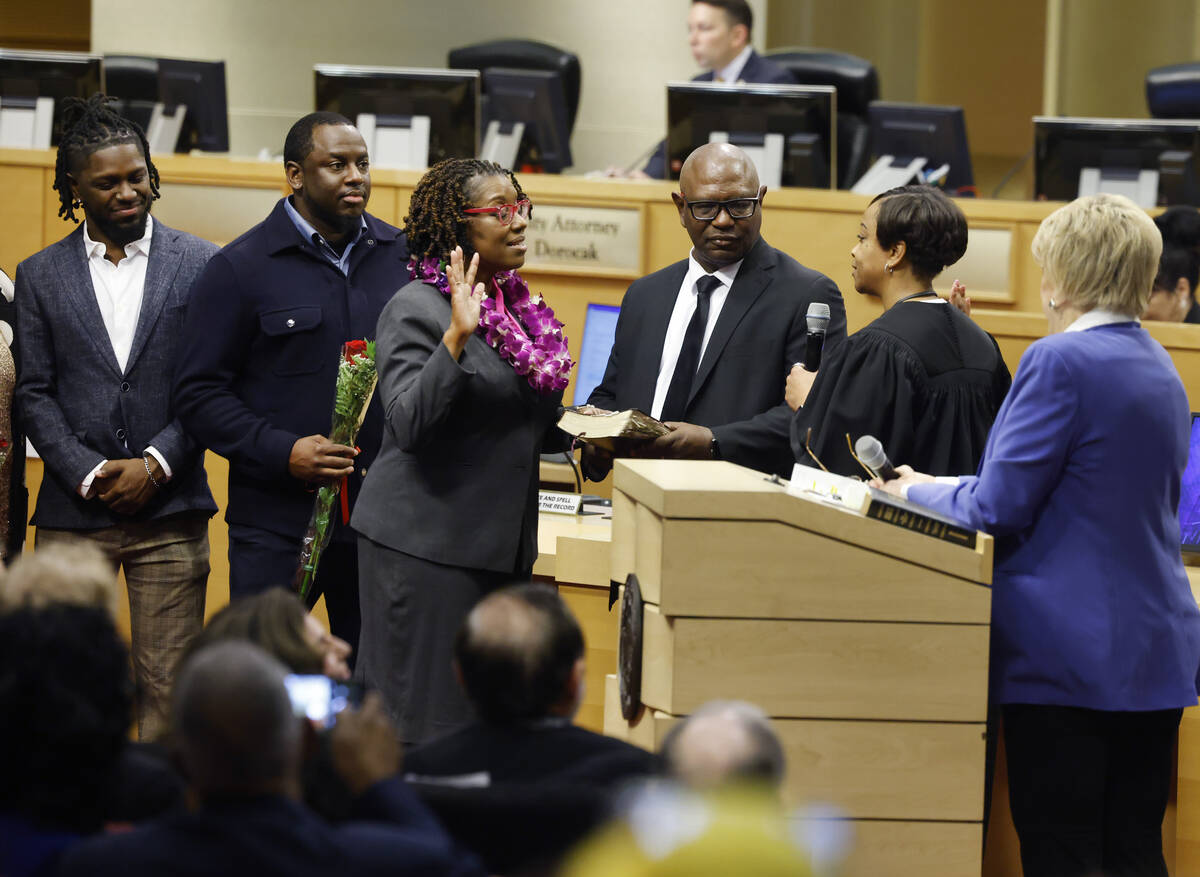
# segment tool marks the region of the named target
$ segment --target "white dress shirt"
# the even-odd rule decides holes
[[[689,255],[689,266],[681,284],[665,335],[651,414],[654,418],[660,418],[688,326],[696,309],[697,297],[696,285],[698,280],[708,274],[695,259],[694,252]],[[697,367],[701,364],[711,334],[742,262],[739,260],[712,273],[722,284],[710,294],[709,311]]]
[[[106,258],[106,245],[91,238],[85,220],[83,230],[84,247],[97,304],[117,362],[122,372],[126,369],[140,313],[153,229],[153,221],[148,214],[144,236],[124,247],[125,256],[115,265]],[[95,474],[109,461],[105,460],[89,473],[79,487],[80,494],[89,499]],[[171,477],[171,470],[164,457],[152,446],[146,449],[159,463],[167,480]]]
[[[728,83],[737,83],[743,69],[753,50],[752,46],[747,45],[727,66],[713,72],[713,80]]]

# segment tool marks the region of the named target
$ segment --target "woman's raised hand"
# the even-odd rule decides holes
[[[957,308],[968,317],[971,313],[971,301],[967,293],[966,287],[958,280],[956,279],[953,284],[948,300],[950,304]]]
[[[450,294],[452,311],[450,323],[443,340],[455,359],[459,357],[468,340],[479,325],[481,303],[486,292],[483,283],[474,284],[479,262],[479,254],[475,254],[464,272],[462,248],[456,246],[451,254],[447,274],[450,285]]]

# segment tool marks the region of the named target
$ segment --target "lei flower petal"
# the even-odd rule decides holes
[[[561,325],[541,296],[531,294],[526,283],[516,271],[498,273],[492,282],[504,296],[505,309],[501,310],[493,296],[485,295],[480,308],[480,321],[476,332],[508,362],[517,374],[525,376],[531,387],[543,395],[565,388],[573,365]],[[451,296],[445,261],[430,257],[419,260],[414,256],[408,263],[409,278],[432,284],[445,296]]]

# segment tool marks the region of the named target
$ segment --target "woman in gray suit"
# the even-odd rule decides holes
[[[537,554],[537,496],[540,453],[565,448],[568,438],[553,425],[572,364],[559,323],[539,295],[531,294],[516,270],[523,266],[530,204],[512,173],[491,162],[468,159],[443,161],[424,174],[413,193],[404,228],[412,255],[409,282],[384,309],[377,328],[378,393],[387,416],[382,448],[365,482],[351,522],[360,535],[359,574],[363,622],[357,669],[359,680],[382,693],[407,742],[416,744],[449,731],[473,718],[452,670],[452,640],[471,607],[486,593],[513,580],[528,578]]]

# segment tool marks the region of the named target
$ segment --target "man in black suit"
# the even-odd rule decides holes
[[[404,758],[408,777],[454,838],[480,856],[490,873],[551,872],[555,861],[609,817],[612,793],[620,783],[656,772],[660,762],[654,755],[630,744],[577,727],[571,722],[582,700],[585,668],[583,634],[567,606],[551,587],[530,583],[494,591],[473,607],[455,641],[455,665],[461,682],[479,718],[476,723],[414,749]]]
[[[637,408],[669,423],[674,429],[638,451],[645,456],[680,458],[720,458],[767,472],[788,474],[794,462],[789,442],[791,413],[784,399],[785,379],[793,364],[803,359],[807,327],[805,316],[810,303],[824,302],[830,309],[826,346],[836,345],[846,338],[845,310],[839,290],[829,278],[803,266],[761,239],[761,207],[766,192],[748,155],[736,146],[721,143],[702,146],[689,156],[681,173],[680,192],[671,194],[693,245],[690,257],[632,283],[624,298],[605,375],[587,402],[606,409]],[[584,445],[584,470],[590,479],[601,480],[611,465],[611,458],[591,445]]]
[[[688,17],[689,45],[695,60],[705,71],[692,78],[694,82],[797,84],[794,76],[785,68],[759,55],[750,45],[753,16],[747,0],[693,0]],[[658,179],[666,179],[666,145],[664,141],[641,172],[635,175]]]
[[[460,629],[455,644],[455,662],[461,683],[480,721],[412,750],[404,761],[409,778],[438,782],[469,776],[476,787],[572,779],[603,786],[656,770],[658,762],[650,753],[619,740],[588,731],[571,723],[583,697],[585,668],[583,636],[578,624],[562,598],[549,586],[528,583],[497,590],[477,603]]]
[[[246,875],[250,877],[327,877],[332,874],[356,875],[481,874],[478,864],[468,855],[458,853],[437,822],[396,775],[400,760],[398,739],[377,698],[370,695],[361,710],[340,713],[330,744],[338,773],[356,795],[356,820],[331,827],[299,802],[303,725],[293,714],[280,663],[249,642],[226,641],[202,649],[185,664],[174,689],[172,720],[178,760],[198,807],[175,813],[126,833],[98,837],[75,846],[63,856],[59,873],[66,875]]]

